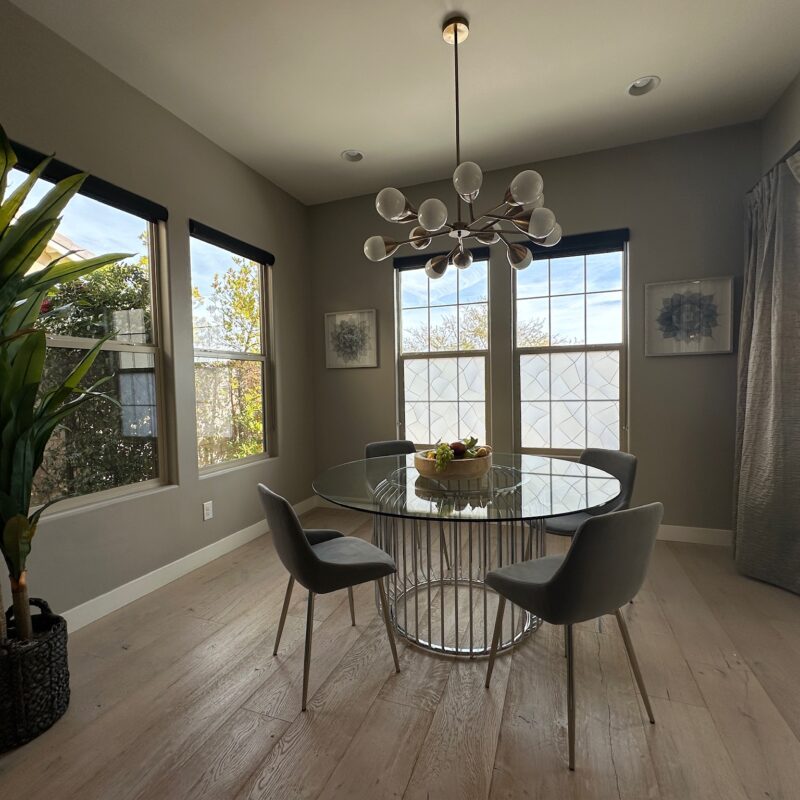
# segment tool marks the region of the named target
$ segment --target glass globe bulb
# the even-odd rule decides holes
[[[418,215],[419,223],[426,231],[433,232],[440,230],[447,223],[447,208],[443,201],[435,198],[429,198],[420,205]]]
[[[398,248],[397,242],[387,237],[376,235],[366,239],[364,246],[364,252],[366,257],[373,262],[381,261],[392,255]]]
[[[559,243],[562,237],[562,228],[557,222],[553,230],[540,244],[546,247],[552,247]]]
[[[534,202],[543,190],[543,180],[540,174],[533,170],[525,170],[516,175],[509,186],[506,197],[507,201],[514,205],[526,205]]]
[[[544,206],[544,196],[545,195],[541,194],[531,203],[523,205],[523,210],[528,211],[528,212],[533,210]]]
[[[415,250],[422,250],[428,247],[432,240],[427,231],[421,226],[415,226],[410,233],[411,245]]]
[[[453,256],[452,263],[459,269],[465,269],[471,266],[473,262],[473,258],[471,252],[467,250],[459,251]]]
[[[542,239],[548,236],[553,230],[556,224],[556,218],[553,212],[549,209],[545,207],[535,208],[531,213],[530,222],[528,228],[528,234],[537,239]]]
[[[483,177],[481,169],[475,162],[467,161],[458,165],[453,174],[453,184],[460,197],[467,202],[472,202],[477,198],[482,184]]]
[[[448,264],[448,257],[445,255],[440,255],[429,259],[425,266],[424,270],[427,276],[431,279],[439,279],[445,274]]]
[[[381,190],[376,197],[376,209],[383,218],[388,221],[399,221],[405,214],[407,207],[407,201],[403,193],[397,189],[392,187],[388,187]]]
[[[498,233],[490,229],[491,230],[484,231],[474,234],[476,240],[485,245],[492,245],[497,243],[500,239]]]
[[[526,268],[532,263],[532,254],[528,247],[517,244],[511,244],[508,249],[507,253],[507,257],[511,267],[517,270],[521,270]]]

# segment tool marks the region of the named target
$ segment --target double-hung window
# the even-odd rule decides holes
[[[565,237],[564,246],[553,251],[536,252],[531,266],[514,274],[515,322],[515,350],[517,409],[516,444],[522,451],[574,455],[588,447],[619,449],[626,447],[625,402],[625,243],[628,231],[613,231],[606,234]]]
[[[201,469],[275,453],[274,435],[268,435],[269,390],[271,386],[269,308],[269,267],[274,260],[271,254],[193,221],[190,225],[190,239],[193,310],[194,361],[198,464]]]
[[[400,434],[422,446],[474,436],[482,442],[487,441],[489,433],[489,408],[487,387],[489,378],[489,313],[488,250],[473,251],[474,263],[464,271],[450,267],[442,278],[433,280],[427,277],[420,262],[397,259],[397,309],[399,352],[399,398]]]
[[[54,431],[34,480],[32,502],[35,506],[60,497],[79,497],[103,491],[158,482],[165,470],[159,422],[161,361],[157,301],[157,263],[159,223],[167,218],[164,208],[91,176],[63,211],[61,223],[34,269],[42,268],[55,259],[69,260],[84,259],[110,252],[131,253],[129,257],[52,288],[43,302],[38,324],[46,330],[48,347],[42,384],[44,391],[64,379],[96,341],[110,334],[82,385],[88,386],[109,377],[100,390],[114,399],[116,403],[98,398],[80,407]],[[28,197],[23,211],[39,201],[55,182],[76,171],[59,162],[53,162]],[[21,164],[27,169],[44,157],[16,145]],[[22,170],[16,168],[10,175],[9,192],[25,178]]]

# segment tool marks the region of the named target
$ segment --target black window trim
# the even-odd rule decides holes
[[[189,223],[189,230],[190,236],[266,266],[273,266],[275,262],[275,256],[268,251],[250,244],[190,218]]]

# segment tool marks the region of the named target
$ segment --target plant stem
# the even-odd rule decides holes
[[[33,638],[32,622],[28,595],[27,580],[26,582],[27,573],[23,571],[18,580],[11,579],[11,583],[15,625],[19,640],[29,640]]]
[[[0,643],[5,641],[7,637],[7,630],[5,614],[5,607],[2,590],[2,583],[0,583]]]

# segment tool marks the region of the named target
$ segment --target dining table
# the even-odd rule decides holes
[[[485,577],[492,569],[546,555],[547,519],[583,512],[598,513],[621,493],[620,481],[602,470],[565,458],[529,453],[494,453],[487,474],[473,479],[445,479],[425,477],[416,470],[414,454],[386,456],[352,461],[328,468],[312,482],[316,495],[336,505],[373,515],[372,542],[394,558],[398,571],[383,579],[391,622],[398,635],[420,648],[443,656],[475,658],[489,653],[498,597],[485,583]],[[510,603],[499,638],[499,651],[511,648],[539,627],[541,619]]]

